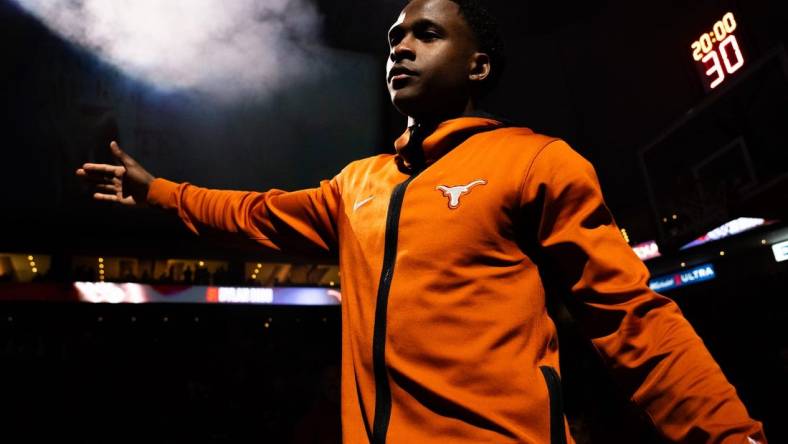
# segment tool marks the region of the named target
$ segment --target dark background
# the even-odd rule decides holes
[[[508,65],[500,87],[485,100],[485,109],[542,133],[562,137],[596,165],[609,206],[634,243],[657,238],[666,247],[694,237],[736,216],[777,212],[770,196],[785,192],[786,139],[778,129],[788,117],[784,54],[786,7],[779,1],[724,1],[631,3],[622,1],[560,2],[489,2],[490,8],[500,19],[507,45]],[[322,34],[328,51],[338,51],[333,75],[318,84],[297,84],[259,102],[220,106],[177,94],[159,95],[48,32],[45,27],[7,2],[0,3],[4,68],[0,74],[4,100],[0,109],[5,158],[0,167],[0,203],[6,211],[0,220],[3,245],[20,249],[57,244],[69,249],[120,238],[133,239],[132,246],[150,241],[167,248],[181,248],[184,232],[155,213],[94,206],[72,172],[85,161],[110,161],[106,142],[114,137],[156,175],[206,186],[243,189],[302,188],[334,175],[351,160],[391,149],[392,142],[404,128],[404,119],[389,104],[383,76],[387,46],[385,34],[403,4],[398,1],[340,1],[316,1],[323,18]],[[739,136],[744,137],[758,168],[764,166],[752,194],[716,209],[718,202],[702,202],[709,209],[700,217],[675,195],[693,193],[696,183],[660,187],[660,180],[674,175],[675,169],[689,169],[697,159],[683,159],[681,154],[694,151],[707,154]],[[735,11],[747,63],[736,77],[711,94],[705,93],[688,47],[727,11]],[[685,225],[669,236],[660,222],[661,217],[679,212]],[[648,185],[665,198],[649,202]],[[683,130],[691,135],[679,141],[670,138]],[[721,178],[738,172],[722,170],[713,173]],[[660,164],[659,155],[673,159],[673,164]],[[647,181],[641,161],[651,164]],[[758,157],[759,149],[772,155]]]
[[[562,137],[596,166],[610,208],[633,242],[658,239],[665,257],[648,264],[655,274],[675,270],[682,257],[675,247],[738,215],[786,220],[788,95],[785,56],[788,16],[784,1],[549,2],[488,2],[502,23],[509,63],[500,87],[486,99],[484,108],[540,132]],[[303,84],[253,105],[211,107],[182,95],[157,95],[62,40],[8,2],[0,2],[0,133],[0,252],[35,251],[60,257],[105,254],[259,258],[259,252],[240,251],[192,237],[173,217],[151,211],[96,205],[71,173],[84,161],[109,161],[106,145],[113,137],[157,175],[222,188],[291,189],[315,185],[355,158],[388,151],[406,123],[389,104],[382,75],[387,51],[385,34],[404,2],[385,0],[314,0],[323,15],[323,40],[346,59],[330,84]],[[339,310],[312,312],[294,308],[218,309],[198,306],[102,307],[2,303],[0,337],[4,340],[2,389],[6,407],[18,412],[5,420],[14,432],[70,436],[86,442],[144,438],[152,442],[241,441],[289,442],[313,403],[337,414],[320,383],[338,359]],[[788,440],[784,420],[788,350],[785,333],[787,272],[764,249],[729,246],[738,253],[717,259],[717,281],[671,292],[741,395],[754,417],[763,420],[772,443]],[[558,309],[568,413],[581,442],[659,442],[655,433],[617,390],[572,323]],[[690,44],[728,10],[735,11],[747,60],[746,68],[717,92],[705,92],[691,57]],[[676,182],[702,158],[735,139],[744,140],[756,174],[754,183],[733,183],[741,162],[724,164],[702,183]],[[716,256],[719,245],[699,252],[698,262]],[[276,318],[273,329],[261,327],[267,318]],[[768,232],[754,233],[753,243]]]

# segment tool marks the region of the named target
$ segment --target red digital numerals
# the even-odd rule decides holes
[[[744,64],[744,57],[738,42],[733,32],[737,29],[737,24],[733,13],[729,12],[714,24],[712,32],[705,33],[691,45],[693,59],[703,64],[704,72],[707,77],[708,88],[713,89],[717,87],[725,80],[727,75],[731,75],[740,69]]]

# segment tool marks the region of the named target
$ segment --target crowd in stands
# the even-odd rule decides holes
[[[157,276],[152,276],[146,269],[139,275],[135,274],[132,270],[128,269],[118,277],[112,278],[106,278],[107,281],[130,282],[134,282],[146,284],[178,284],[201,285],[235,285],[239,284],[239,280],[232,277],[226,267],[219,267],[214,273],[205,267],[197,267],[194,269],[190,266],[186,266],[181,273],[177,273],[174,266],[170,266],[167,272],[162,273]],[[99,280],[99,271],[94,267],[82,266],[75,267],[72,273],[73,281],[86,282],[95,282]]]

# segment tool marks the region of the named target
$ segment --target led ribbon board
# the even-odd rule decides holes
[[[776,261],[781,262],[788,261],[788,241],[784,241],[773,245],[772,246],[773,253]]]
[[[662,256],[658,247],[657,242],[652,240],[638,244],[632,247],[638,257],[643,261]]]
[[[337,289],[314,287],[284,287],[268,288],[193,286],[171,285],[151,285],[131,283],[85,282],[75,282],[74,287],[79,301],[93,303],[216,303],[317,306],[328,305],[338,305],[341,301],[341,294]]]
[[[718,240],[742,233],[760,226],[771,223],[761,218],[751,218],[741,217],[726,223],[708,232],[702,236],[683,246],[679,250],[683,250],[700,245],[713,241]]]
[[[702,82],[706,91],[710,91],[718,87],[728,78],[744,66],[745,60],[740,44],[735,33],[738,26],[733,12],[728,12],[719,20],[715,22],[711,30],[702,34],[698,39],[691,44],[691,53],[701,76]]]
[[[653,278],[649,280],[649,287],[655,291],[665,291],[688,285],[711,280],[717,277],[713,264],[708,263],[687,270],[669,275],[665,275]]]

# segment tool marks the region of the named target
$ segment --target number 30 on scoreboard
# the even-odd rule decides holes
[[[738,27],[733,12],[727,12],[722,19],[716,22],[710,32],[702,34],[691,46],[693,59],[700,64],[699,69],[706,90],[711,90],[716,88],[725,81],[727,77],[740,69],[745,63],[744,56],[734,33]]]

